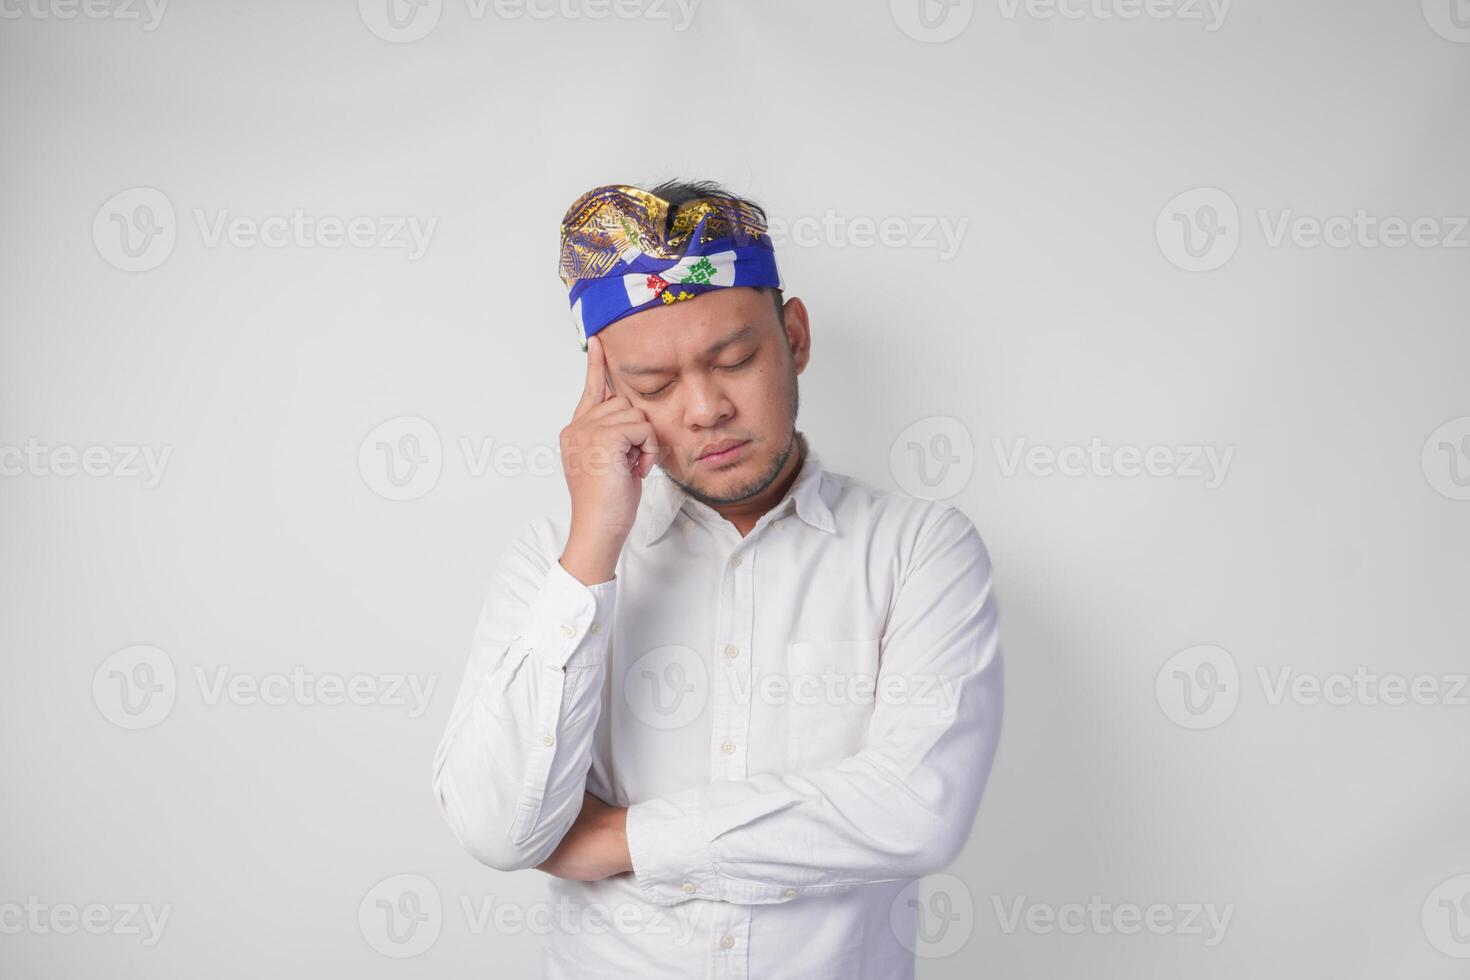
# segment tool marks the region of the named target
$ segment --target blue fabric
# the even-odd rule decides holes
[[[643,253],[626,262],[619,262],[603,277],[575,281],[568,292],[583,351],[587,349],[587,339],[623,317],[684,298],[691,298],[716,289],[735,287],[781,287],[782,283],[775,259],[773,243],[768,235],[728,237],[702,241],[697,230],[686,253],[678,259],[661,259]],[[640,277],[636,287],[649,297],[638,303],[629,294],[628,276]],[[667,298],[662,292],[654,293],[658,286],[645,286],[651,275],[667,280]],[[710,264],[700,268],[699,259],[708,257]],[[718,270],[713,277],[709,276],[711,264]],[[711,282],[708,277],[730,281]]]

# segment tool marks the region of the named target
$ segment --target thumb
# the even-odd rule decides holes
[[[659,445],[656,434],[651,433],[648,439],[639,446],[639,457],[635,465],[635,473],[640,479],[646,478],[656,464],[662,461],[664,452]]]

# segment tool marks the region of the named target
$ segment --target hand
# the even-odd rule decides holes
[[[643,480],[662,456],[654,430],[645,413],[611,390],[604,350],[598,337],[589,340],[587,372],[583,393],[572,420],[560,433],[561,459],[572,502],[571,530],[561,565],[585,584],[595,584],[612,579],[618,556],[635,520]]]
[[[626,829],[627,808],[610,806],[591,794],[584,792],[584,805],[579,815],[552,855],[537,868],[556,877],[581,881],[595,881],[633,870],[627,842]]]

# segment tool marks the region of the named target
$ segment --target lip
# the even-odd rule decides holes
[[[697,458],[698,462],[710,465],[718,465],[735,459],[744,447],[748,445],[751,440],[739,440],[729,439],[712,444]]]

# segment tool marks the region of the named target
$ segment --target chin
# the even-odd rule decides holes
[[[771,481],[765,478],[772,461],[762,460],[744,460],[733,464],[727,469],[700,475],[700,479],[692,485],[692,489],[707,498],[705,503],[736,504],[764,491]]]
[[[707,472],[698,474],[686,484],[697,492],[713,497],[723,498],[737,492],[748,480],[743,477],[741,465],[736,465],[727,470],[716,472]]]
[[[785,458],[785,454],[773,454],[763,451],[769,444],[766,440],[756,439],[738,457],[723,465],[715,466],[697,460],[682,474],[667,474],[687,492],[706,505],[719,506],[739,503],[764,492],[776,476],[776,471]]]

